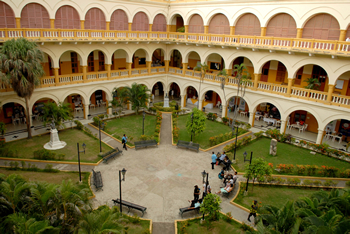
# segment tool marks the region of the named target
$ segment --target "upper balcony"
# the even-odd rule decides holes
[[[228,47],[253,49],[254,50],[285,51],[289,53],[298,52],[303,53],[320,54],[334,56],[350,57],[350,42],[297,38],[282,38],[262,36],[240,36],[238,35],[186,33],[167,32],[137,31],[124,31],[102,30],[87,30],[47,29],[16,29],[2,28],[0,31],[0,41],[5,41],[13,38],[24,37],[37,42],[45,43],[56,42],[56,43],[71,42],[77,43],[84,42],[116,43],[121,42],[144,42],[148,43],[152,41],[169,44],[180,43],[185,44]]]

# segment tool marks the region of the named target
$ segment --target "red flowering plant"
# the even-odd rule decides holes
[[[296,167],[298,175],[303,175],[305,173],[306,169],[307,168],[303,165],[296,165]]]
[[[339,170],[338,168],[331,166],[323,166],[325,165],[321,166],[321,172],[324,176],[331,177],[336,177]]]
[[[268,164],[271,168],[272,170],[273,168],[273,163],[268,163]]]

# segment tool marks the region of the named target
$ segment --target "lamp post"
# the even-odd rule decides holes
[[[144,135],[144,127],[145,115],[145,111],[143,111],[143,131],[142,135]]]
[[[100,154],[102,151],[101,136],[101,126],[102,124],[102,129],[103,129],[105,124],[104,123],[103,121],[101,125],[101,121],[99,119],[99,134],[100,148]]]
[[[192,111],[191,118],[192,123],[191,126],[193,130],[193,118],[194,114]],[[191,141],[192,143],[192,138],[193,132],[191,129]]]
[[[205,199],[203,198],[207,195],[208,181],[208,177],[209,173],[205,172],[205,170],[202,172],[201,173],[203,180],[203,184],[205,181],[205,191],[203,191],[203,195],[202,199]],[[204,212],[203,215],[202,219],[204,222]],[[206,182],[205,180],[206,177]]]
[[[81,179],[81,173],[80,158],[80,153],[84,153],[85,155],[85,151],[86,145],[85,143],[82,144],[83,150],[84,151],[80,151],[79,148],[79,143],[77,143],[78,158],[79,172],[79,182],[83,181]]]
[[[124,168],[121,170],[119,170],[119,183],[120,199],[120,213],[122,213],[122,194],[121,185],[121,181],[125,181],[125,175],[127,170]],[[121,178],[121,173],[123,176],[123,178]]]
[[[252,160],[253,152],[251,152],[251,154],[250,159],[246,159],[247,155],[247,154],[246,150],[243,155],[244,157],[244,162],[248,161],[250,162],[249,167],[250,167]],[[249,175],[247,178],[246,189],[244,193],[246,196],[248,193],[248,189]]]

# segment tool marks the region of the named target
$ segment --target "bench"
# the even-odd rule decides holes
[[[145,212],[147,208],[130,202],[123,200],[122,201],[121,205],[128,207],[128,208],[130,212],[130,209],[134,209],[138,210],[142,212],[142,218],[144,214],[144,212]],[[117,199],[112,199],[112,201],[114,202],[115,206],[116,204],[120,204],[120,200],[119,198]]]
[[[137,148],[142,148],[150,146],[157,146],[158,148],[158,144],[156,140],[145,140],[143,141],[138,141],[134,143],[135,145],[135,150],[137,150]]]
[[[93,184],[95,185],[96,189],[97,190],[102,189],[103,185],[101,173],[100,171],[95,172],[92,168],[93,174]]]
[[[118,147],[113,150],[109,152],[112,152],[104,157],[103,158],[103,162],[108,164],[108,160],[113,158],[119,155],[119,154],[123,154],[123,153]]]
[[[199,144],[197,143],[193,143],[186,141],[178,140],[177,145],[177,147],[181,147],[189,149],[196,150],[198,153],[199,151]]]
[[[183,217],[183,213],[189,212],[190,211],[194,211],[194,210],[198,212],[199,214],[200,207],[194,208],[196,207],[183,207],[185,208],[181,208],[179,209],[181,217]]]

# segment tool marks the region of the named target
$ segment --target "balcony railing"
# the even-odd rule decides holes
[[[24,37],[35,40],[44,41],[84,41],[89,40],[94,41],[137,40],[145,40],[170,41],[193,43],[201,43],[205,44],[210,43],[240,47],[258,48],[306,52],[325,53],[343,55],[350,55],[350,42],[340,41],[319,40],[315,39],[291,38],[283,38],[252,36],[226,35],[184,33],[168,32],[126,31],[89,30],[61,29],[16,29],[2,28],[0,31],[0,40],[7,40],[13,38]]]

